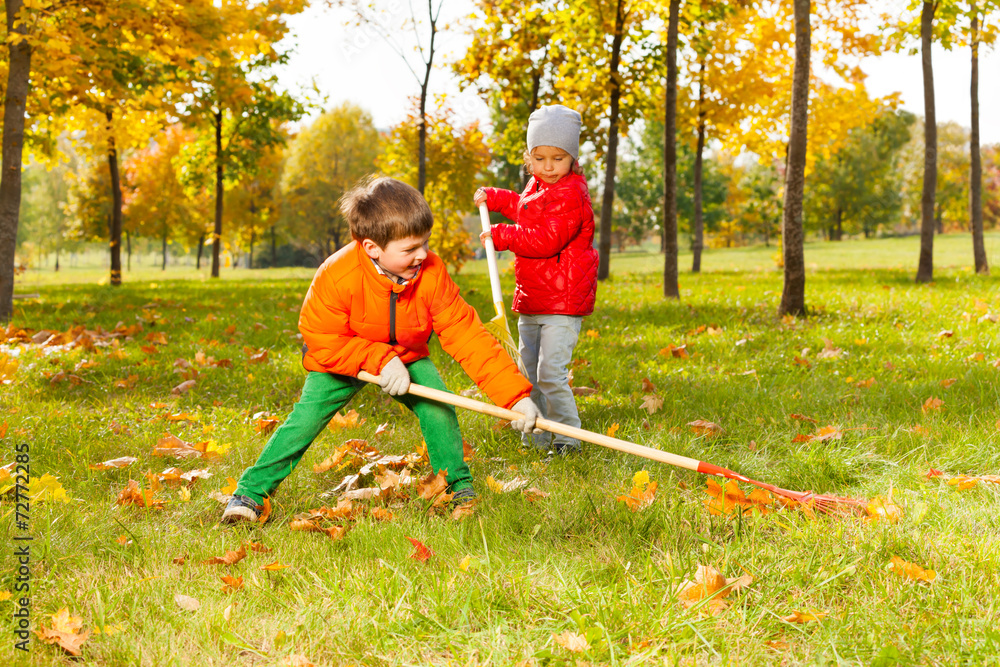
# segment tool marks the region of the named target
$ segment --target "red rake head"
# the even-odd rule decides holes
[[[699,462],[698,472],[734,480],[750,484],[769,491],[785,501],[790,500],[799,505],[806,511],[817,510],[825,514],[838,515],[854,515],[864,513],[868,500],[827,495],[820,495],[809,492],[801,492],[784,489],[767,483],[751,479],[725,468],[704,462]]]

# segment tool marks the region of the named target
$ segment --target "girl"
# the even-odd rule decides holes
[[[493,225],[490,232],[481,234],[481,239],[491,236],[497,251],[508,250],[514,252],[516,285],[511,309],[518,313],[519,350],[533,388],[531,396],[545,418],[575,427],[581,424],[568,378],[568,366],[581,329],[582,318],[593,313],[597,281],[598,254],[593,247],[594,221],[588,186],[578,162],[581,116],[563,105],[541,107],[530,115],[527,132],[526,166],[532,177],[521,194],[497,188],[481,188],[475,193],[474,204],[486,203],[489,210],[499,212],[516,224]],[[561,454],[579,451],[580,441],[543,432],[533,436],[535,446]]]

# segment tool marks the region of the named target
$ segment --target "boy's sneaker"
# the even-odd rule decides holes
[[[455,492],[452,497],[451,503],[453,508],[455,508],[469,503],[477,499],[478,496],[472,487],[468,487]]]
[[[221,519],[222,523],[234,523],[243,521],[254,522],[259,518],[256,509],[258,505],[254,500],[246,496],[240,495],[234,495],[230,500]]]

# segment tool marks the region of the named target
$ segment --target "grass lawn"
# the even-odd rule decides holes
[[[585,444],[583,455],[549,460],[485,416],[459,413],[481,501],[471,517],[455,520],[416,498],[357,502],[345,537],[289,530],[295,515],[338,502],[331,492],[357,464],[312,471],[348,439],[364,439],[385,454],[407,454],[421,447],[417,420],[372,387],[353,402],[363,424],[322,434],[275,497],[269,523],[251,528],[223,528],[218,493],[256,459],[267,437],[256,429],[261,418],[287,416],[303,383],[296,316],[312,272],[230,270],[216,283],[191,270],[144,271],[116,290],[98,283],[102,269],[26,274],[16,291],[40,296],[16,301],[14,327],[50,331],[143,326],[109,347],[1,346],[20,361],[11,383],[0,387],[0,466],[15,461],[15,444],[28,443],[32,478],[57,477],[30,506],[32,627],[52,627],[51,615],[66,607],[90,633],[78,659],[34,636],[28,656],[14,650],[18,531],[11,495],[1,502],[0,664],[223,665],[314,665],[537,664],[987,664],[999,654],[1000,485],[979,476],[999,473],[1000,289],[996,280],[973,275],[968,237],[939,237],[936,283],[915,286],[916,238],[809,246],[806,319],[775,317],[782,286],[772,249],[711,250],[702,275],[681,274],[682,300],[661,299],[662,256],[637,251],[617,256],[577,348],[573,384],[598,390],[578,399],[584,428],[723,466],[783,487],[869,499],[883,497],[896,517],[830,516],[796,508],[713,515],[704,476]],[[172,466],[212,473],[183,487],[166,484],[151,497],[162,509],[116,504],[131,479],[149,490],[149,478]],[[749,583],[727,596],[685,607],[680,591],[702,565]],[[153,456],[164,431],[223,453],[211,460]],[[492,315],[488,280],[481,266],[470,264],[458,279],[465,296],[483,315]],[[643,470],[657,486],[651,505],[635,512],[618,500]],[[432,357],[453,392],[472,388],[463,371],[434,344]],[[230,566],[204,563],[250,541],[269,547]],[[930,584],[899,575],[890,565],[893,556],[937,573]],[[503,483],[520,478],[543,493],[503,492],[486,478]],[[92,470],[89,465],[127,455],[139,459],[126,469]],[[224,593],[221,576],[243,577],[242,589]],[[722,427],[713,433],[687,426],[700,418]],[[434,552],[420,562],[408,536]],[[232,361],[231,367],[207,365],[199,354]],[[181,607],[177,595],[197,599],[196,611]],[[196,382],[185,394],[170,391],[189,377]],[[263,571],[274,560],[288,568]],[[265,349],[264,364],[249,358]]]

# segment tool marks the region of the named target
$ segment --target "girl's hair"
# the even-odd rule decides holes
[[[533,175],[531,167],[531,152],[526,149],[522,156],[524,161],[523,168],[524,174],[527,178]],[[579,175],[585,175],[581,166],[577,159],[573,159],[573,163],[570,172]]]

